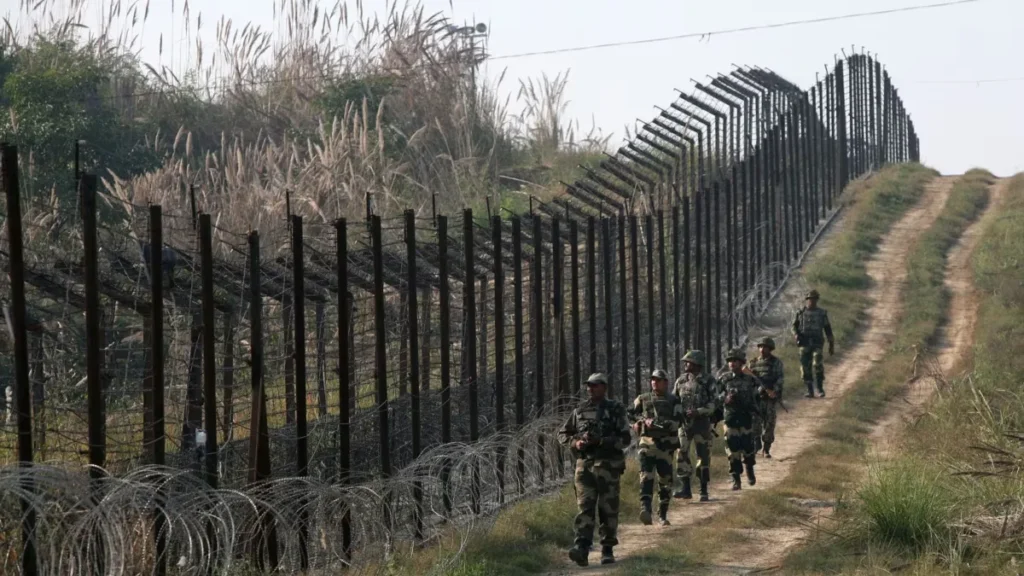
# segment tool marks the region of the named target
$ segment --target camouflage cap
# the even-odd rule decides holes
[[[765,347],[774,350],[776,346],[775,341],[770,337],[763,337],[758,341],[757,346],[760,347]]]
[[[592,373],[588,378],[586,382],[587,385],[595,385],[602,384],[607,386],[608,382],[606,375],[602,373]]]
[[[700,350],[691,350],[686,352],[682,359],[685,362],[689,362],[700,366],[704,366],[706,364],[706,360],[704,352]]]
[[[651,379],[668,380],[668,374],[664,370],[660,369],[654,369],[651,375]]]
[[[734,348],[727,351],[726,358],[725,356],[726,361],[738,360],[745,361],[746,359],[746,355],[744,350],[740,348]]]
[[[820,294],[817,290],[811,289],[813,290],[808,291],[805,296],[805,299],[812,299],[816,300],[820,298]]]

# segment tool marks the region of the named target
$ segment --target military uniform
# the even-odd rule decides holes
[[[684,417],[679,432],[679,449],[677,453],[676,474],[682,484],[682,489],[675,495],[687,499],[692,497],[690,486],[694,468],[690,460],[690,447],[692,443],[697,458],[696,467],[700,484],[701,501],[708,500],[707,486],[710,478],[711,445],[713,436],[711,418],[717,407],[716,396],[717,384],[713,376],[702,370],[700,374],[686,373],[675,381],[673,392],[679,399]],[[687,353],[682,360],[704,367],[705,359],[703,352],[695,350]]]
[[[558,432],[558,441],[569,448],[576,460],[574,480],[578,509],[574,524],[576,550],[588,550],[592,544],[595,525],[600,522],[601,545],[604,549],[603,555],[611,559],[611,547],[617,545],[620,477],[625,468],[625,450],[632,441],[626,409],[621,403],[608,398],[595,402],[588,399],[576,407]],[[589,442],[582,450],[578,450],[572,445],[577,439]],[[586,556],[582,557],[582,565],[586,565]],[[591,375],[592,380],[604,375]]]
[[[629,410],[629,418],[634,424],[651,418],[651,426],[643,425],[639,432],[638,451],[641,478],[640,497],[642,509],[641,518],[645,524],[649,524],[654,484],[657,478],[659,490],[659,515],[663,524],[667,524],[667,512],[670,502],[673,478],[673,455],[679,446],[679,430],[683,422],[683,411],[679,398],[672,393],[667,391],[660,395],[652,391],[638,396]]]
[[[759,356],[751,361],[748,365],[751,372],[760,382],[758,394],[762,411],[761,426],[761,437],[765,457],[771,458],[770,450],[775,438],[775,429],[777,417],[777,405],[782,400],[784,379],[784,371],[783,362],[777,357],[772,355],[765,358]],[[774,351],[775,345],[774,340],[770,338],[763,338],[757,345]]]
[[[819,395],[824,396],[823,384],[824,380],[823,347],[826,337],[829,344],[830,355],[834,349],[834,336],[826,310],[818,307],[810,308],[806,307],[797,312],[792,325],[792,330],[800,350],[801,376],[808,390],[807,397],[814,397],[814,383],[816,382]],[[806,299],[817,301],[820,296],[815,289],[806,294]]]
[[[760,384],[755,376],[741,372],[730,371],[722,376],[721,383],[724,395],[723,399],[726,442],[726,450],[730,463],[730,471],[734,481],[733,490],[740,490],[740,479],[745,465],[749,484],[755,484],[754,466],[756,462],[756,457],[753,426],[755,417],[759,409],[757,401],[757,390]],[[744,350],[734,349],[729,351],[726,360],[745,360]]]

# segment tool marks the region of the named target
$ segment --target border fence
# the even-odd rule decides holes
[[[532,198],[528,213],[375,214],[368,202],[366,219],[329,221],[296,214],[260,233],[224,229],[191,198],[191,214],[165,213],[160,205],[132,207],[121,223],[103,217],[113,200],[99,191],[95,174],[79,175],[79,204],[70,210],[20,195],[18,151],[4,144],[2,161],[6,238],[0,256],[10,276],[0,290],[5,321],[0,340],[0,564],[6,574],[220,574],[245,569],[305,571],[379,563],[402,542],[423,543],[476,522],[513,501],[563,483],[570,475],[567,456],[552,436],[589,372],[609,373],[612,397],[625,399],[639,392],[654,366],[679,373],[683,351],[700,347],[720,366],[725,348],[741,343],[807,245],[838,208],[834,201],[848,182],[887,163],[919,160],[915,129],[884,67],[867,54],[844,57],[808,91],[761,67],[740,67],[696,85],[643,125],[631,141],[548,202]]]

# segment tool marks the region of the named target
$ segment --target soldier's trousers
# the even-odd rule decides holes
[[[824,363],[823,346],[819,345],[813,346],[804,346],[799,348],[800,353],[801,373],[802,378],[805,384],[809,384],[816,381],[819,392],[823,390],[824,372]]]
[[[638,457],[640,468],[640,502],[650,502],[653,498],[653,490],[656,479],[658,484],[659,502],[664,505],[670,502],[673,479],[673,454],[678,447],[678,439],[674,436],[669,438],[653,439],[649,437],[641,437],[639,444]]]
[[[578,509],[574,522],[575,544],[580,547],[588,547],[592,545],[595,525],[600,524],[599,532],[601,537],[600,544],[604,546],[613,546],[618,544],[617,535],[620,479],[625,463],[602,460],[580,459],[576,461],[574,480]]]
[[[754,435],[751,428],[735,428],[726,426],[725,432],[726,440],[726,452],[732,468],[734,470],[737,463],[742,465],[742,463],[755,464],[755,448]]]
[[[775,431],[777,416],[777,401],[768,400],[763,403],[764,413],[763,424],[762,440],[764,444],[769,444],[774,442],[775,436]]]
[[[705,468],[709,468],[710,464],[712,435],[710,426],[687,430],[681,435],[679,449],[677,453],[676,468],[676,474],[679,479],[692,477],[695,469],[690,460],[690,447],[692,443],[697,458],[696,467],[698,472]]]

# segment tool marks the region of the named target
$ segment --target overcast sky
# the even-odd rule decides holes
[[[505,90],[515,91],[518,78],[570,71],[568,94],[570,116],[579,118],[582,129],[594,122],[618,141],[637,117],[648,119],[674,99],[674,87],[690,91],[691,81],[731,70],[731,63],[765,66],[807,88],[841,48],[864,47],[887,67],[915,122],[921,141],[923,162],[951,175],[979,165],[1004,176],[1024,169],[1024,0],[982,0],[955,6],[740,33],[548,55],[492,60],[485,73],[492,78],[506,70]],[[938,3],[946,0],[629,0],[423,0],[427,13],[443,12],[458,22],[484,22],[490,27],[489,52],[494,56],[710,31]],[[190,0],[192,14],[203,12],[204,32],[213,35],[213,22],[223,15],[233,20],[236,28],[248,21],[273,31],[272,0]],[[144,58],[156,60],[158,37],[173,38],[171,18],[152,18],[170,13],[171,0],[151,0],[151,16],[146,28]],[[0,13],[17,13],[19,0],[0,0]],[[384,10],[386,0],[363,0],[365,11]]]

